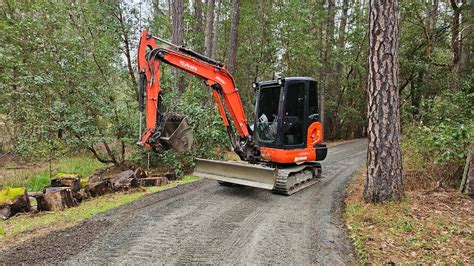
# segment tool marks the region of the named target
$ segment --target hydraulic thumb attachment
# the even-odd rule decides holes
[[[169,149],[173,149],[179,151],[190,151],[192,147],[193,139],[192,129],[186,116],[184,115],[173,113],[162,113],[160,99],[159,106],[156,111],[157,123],[154,128],[147,128],[146,132],[142,135],[142,128],[143,112],[145,111],[146,87],[146,74],[140,73],[138,97],[140,117],[139,136],[138,144],[141,145],[151,147],[154,151],[159,152]]]

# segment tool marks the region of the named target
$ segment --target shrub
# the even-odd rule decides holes
[[[474,97],[473,93],[460,92],[456,93],[446,92],[441,95],[431,99],[423,101],[420,110],[420,120],[409,124],[405,127],[404,132],[403,147],[406,154],[405,158],[406,170],[418,169],[417,177],[425,177],[437,183],[443,183],[456,186],[461,177],[462,169],[470,145],[474,139],[474,111],[472,108]]]

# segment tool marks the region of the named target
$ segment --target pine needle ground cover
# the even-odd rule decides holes
[[[365,167],[361,167],[346,191],[344,219],[350,236],[354,243],[359,263],[368,263],[383,264],[391,262],[398,263],[445,263],[449,264],[462,263],[470,265],[474,264],[474,204],[474,200],[455,191],[409,191],[405,193],[405,198],[401,201],[378,205],[368,204],[363,201],[362,196],[366,174]]]

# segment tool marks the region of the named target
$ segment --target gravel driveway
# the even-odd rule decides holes
[[[99,215],[77,226],[39,238],[0,253],[0,263],[66,262],[71,263],[164,263],[169,264],[198,263],[253,264],[353,264],[353,249],[345,234],[340,221],[342,198],[346,182],[361,164],[365,162],[367,142],[362,139],[330,148],[327,159],[323,163],[323,179],[318,183],[291,196],[277,195],[265,190],[246,187],[224,187],[211,180],[204,180],[151,195],[132,203]]]

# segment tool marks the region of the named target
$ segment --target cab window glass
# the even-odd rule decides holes
[[[287,89],[285,110],[283,119],[284,145],[298,145],[303,144],[303,137],[304,129],[303,131],[304,119],[304,104],[305,86],[305,82],[293,82],[288,84]]]
[[[315,81],[311,81],[309,84],[309,103],[308,101],[309,107],[309,115],[314,114],[318,114],[319,112],[318,103],[317,88],[317,84]]]

